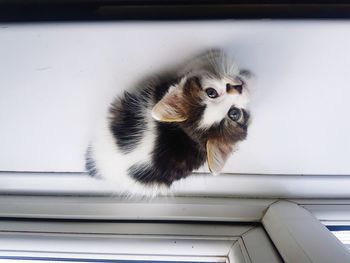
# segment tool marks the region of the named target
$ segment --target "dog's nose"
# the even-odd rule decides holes
[[[237,92],[241,94],[243,89],[243,85],[241,84],[231,85],[233,84],[227,83],[226,85],[226,89],[227,93],[231,94]]]

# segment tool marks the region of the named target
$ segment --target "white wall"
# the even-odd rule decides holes
[[[252,70],[257,77],[253,90],[252,110],[253,120],[247,141],[241,144],[240,150],[234,154],[225,168],[225,172],[242,173],[325,174],[350,174],[350,124],[349,120],[350,106],[350,21],[220,21],[214,22],[129,23],[33,24],[26,25],[2,24],[0,28],[0,171],[83,171],[84,153],[97,119],[115,93],[126,88],[146,74],[181,61],[197,51],[207,47],[223,47],[234,54],[238,64]]]

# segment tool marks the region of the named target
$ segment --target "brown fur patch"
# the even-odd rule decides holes
[[[233,148],[231,144],[226,142],[219,139],[208,139],[207,142],[206,146],[207,152],[207,160],[209,169],[212,173],[217,174],[221,171],[226,161],[231,153]]]
[[[188,115],[188,109],[184,101],[183,94],[183,90],[180,86],[168,93],[153,107],[152,112],[153,116],[159,121],[164,122],[181,122],[186,120]]]

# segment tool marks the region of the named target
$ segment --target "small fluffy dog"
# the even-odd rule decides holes
[[[112,103],[104,122],[89,146],[86,157],[86,168],[90,175],[100,177],[107,180],[121,191],[127,194],[155,195],[161,192],[166,192],[174,181],[188,176],[193,171],[207,162],[210,170],[213,174],[218,174],[233,150],[235,145],[246,138],[249,121],[249,112],[248,108],[249,96],[247,84],[250,74],[247,70],[241,70],[220,50],[209,50],[192,59],[170,72],[153,77],[146,81],[141,82],[135,90],[126,92]]]

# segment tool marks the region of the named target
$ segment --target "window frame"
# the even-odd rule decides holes
[[[145,223],[136,222],[132,223],[100,222],[44,222],[45,228],[41,229],[42,221],[25,221],[15,222],[10,220],[2,222],[0,234],[0,259],[19,258],[66,258],[124,260],[154,260],[202,262],[222,262],[249,263],[257,262],[262,258],[270,263],[282,262],[262,227],[258,225],[225,225],[211,224]],[[90,230],[88,234],[86,231],[86,223]],[[259,249],[255,248],[259,245]]]
[[[318,258],[318,254],[322,249],[310,249],[303,245],[309,234],[317,236],[318,246],[326,251],[331,248],[335,251],[343,251],[337,262],[348,262],[350,255],[345,247],[325,228],[324,224],[335,223],[349,225],[350,219],[349,214],[350,200],[340,199],[292,199],[283,201],[277,198],[265,199],[254,198],[186,197],[160,197],[152,199],[126,199],[122,197],[110,196],[67,196],[41,195],[32,196],[23,194],[4,196],[0,199],[0,235],[9,235],[10,239],[23,238],[23,234],[32,236],[55,235],[64,233],[75,236],[90,236],[92,229],[100,235],[119,235],[118,238],[136,238],[141,236],[159,234],[161,230],[167,236],[187,237],[188,235],[204,237],[216,241],[211,237],[223,234],[227,238],[228,234],[233,242],[237,242],[231,244],[233,250],[230,257],[238,262],[259,262],[262,256],[272,257],[279,262],[283,262],[275,251],[275,247],[286,262],[290,262],[296,252],[300,257],[300,262],[320,262],[310,260],[310,258]],[[259,232],[255,238],[251,231],[237,234],[228,231],[229,227],[239,228],[247,224]],[[190,228],[185,231],[173,226],[189,224]],[[127,223],[134,225],[121,231],[121,227]],[[119,230],[114,233],[109,226],[114,225]]]
[[[175,184],[171,192],[170,196],[225,197],[254,198],[265,198],[269,199],[273,198],[298,199],[349,199],[350,176],[346,175],[291,175],[269,174],[225,174],[218,176],[209,176],[203,173],[196,173],[196,176],[192,176],[186,179],[186,183],[181,183]],[[89,176],[85,173],[57,172],[20,172],[0,171],[0,194],[23,195],[23,194],[38,195],[100,196],[114,196],[119,194],[106,182]],[[197,177],[201,177],[199,181]]]

